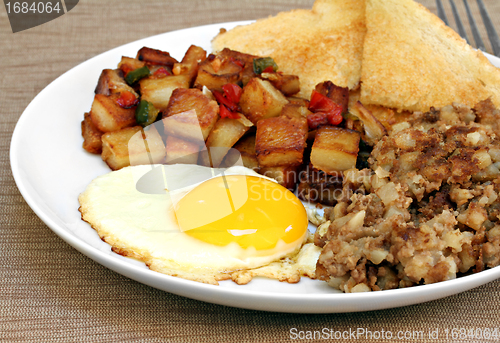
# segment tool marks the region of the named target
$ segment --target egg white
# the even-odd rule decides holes
[[[169,189],[163,192],[140,192],[136,186],[137,181],[157,166],[144,165],[129,167],[108,173],[93,180],[79,197],[81,218],[90,224],[104,241],[110,244],[114,252],[141,260],[153,270],[166,274],[200,282],[215,284],[219,281],[231,278],[240,283],[247,283],[253,276],[260,275],[297,282],[297,275],[307,275],[314,278],[314,270],[319,250],[308,244],[307,259],[302,258],[300,263],[295,259],[272,263],[286,257],[293,257],[297,255],[308,236],[307,231],[301,240],[288,244],[280,240],[274,249],[259,252],[253,248],[243,249],[235,242],[223,247],[203,242],[184,233],[179,229],[173,208],[173,201],[181,197],[199,184],[206,175],[216,176],[218,171],[213,169],[192,165],[161,166],[164,179],[150,183],[165,186]],[[252,175],[269,179],[247,168],[237,166],[223,171],[227,175]],[[244,271],[270,265],[272,266],[259,272],[240,274]],[[176,187],[175,183],[181,184],[180,188]]]

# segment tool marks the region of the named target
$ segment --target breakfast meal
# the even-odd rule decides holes
[[[180,61],[164,51],[143,46],[134,57],[122,57],[116,69],[104,69],[98,80],[94,99],[81,124],[84,150],[99,155],[112,171],[93,180],[79,196],[81,216],[115,252],[142,261],[152,270],[190,280],[211,284],[230,279],[244,285],[258,275],[295,284],[303,276],[324,281],[343,292],[377,291],[446,281],[500,265],[500,139],[500,71],[480,52],[475,50],[425,8],[411,0],[316,0],[312,9],[286,12],[229,30],[222,29],[212,42],[212,54],[193,44]]]

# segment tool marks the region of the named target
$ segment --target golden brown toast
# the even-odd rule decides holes
[[[481,100],[491,97],[495,105],[500,106],[500,70],[494,67],[481,52],[474,50],[456,33],[423,6],[411,0],[366,0],[366,21],[367,33],[365,38],[362,63],[361,90],[361,103],[366,104],[381,105],[399,110],[426,111],[431,107],[442,107],[455,101],[472,107]]]
[[[359,84],[361,69],[361,60],[365,30],[364,20],[365,0],[316,0],[311,10],[295,10],[280,13],[276,16],[263,19],[249,25],[237,27],[224,33],[219,34],[212,42],[213,51],[220,51],[225,47],[242,52],[264,57],[271,56],[276,62],[283,73],[300,76],[301,90],[298,96],[309,99],[316,84],[328,80],[341,87],[355,88]]]

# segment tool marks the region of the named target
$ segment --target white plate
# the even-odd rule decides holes
[[[17,123],[11,143],[10,157],[13,174],[19,190],[32,210],[60,237],[79,251],[108,268],[137,281],[168,292],[203,301],[242,308],[269,311],[304,313],[326,313],[364,311],[396,307],[424,302],[455,294],[489,282],[500,277],[500,266],[474,275],[434,284],[410,288],[367,293],[345,294],[328,287],[326,283],[304,278],[297,284],[288,284],[262,278],[255,279],[243,287],[226,280],[217,286],[203,284],[161,274],[150,270],[143,264],[111,252],[109,245],[100,240],[96,232],[81,220],[77,197],[96,176],[109,172],[108,168],[98,156],[83,151],[80,125],[84,112],[89,111],[97,81],[102,69],[115,67],[122,56],[135,56],[137,50],[146,46],[167,51],[180,60],[191,44],[198,45],[211,52],[210,43],[221,27],[231,28],[237,24],[248,24],[249,22],[210,25],[161,34],[116,48],[93,58],[65,73],[44,89],[28,106]],[[500,59],[489,55],[490,61],[500,67]]]

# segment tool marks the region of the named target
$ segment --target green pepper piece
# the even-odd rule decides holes
[[[155,108],[155,106],[151,103],[145,100],[141,100],[139,104],[136,109],[135,116],[137,123],[144,127],[148,126],[155,122],[159,112],[159,110]]]
[[[278,67],[274,60],[270,57],[265,57],[261,58],[255,58],[253,61],[253,67],[254,73],[260,75],[266,68],[271,67],[272,67],[274,72],[278,70]]]
[[[131,85],[143,78],[148,76],[150,75],[150,71],[148,67],[144,66],[131,71],[126,75],[125,79],[128,84]]]

